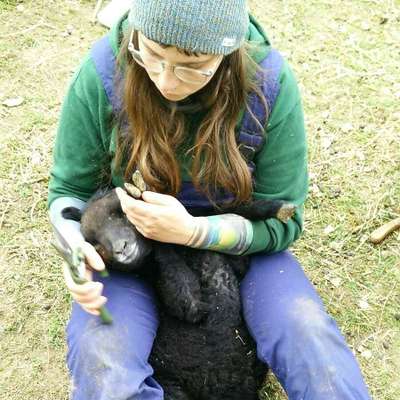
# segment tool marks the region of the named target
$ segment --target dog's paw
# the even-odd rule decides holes
[[[284,203],[280,208],[277,213],[277,218],[281,221],[285,223],[286,223],[291,219],[294,214],[296,210],[296,206],[294,204],[288,203]]]

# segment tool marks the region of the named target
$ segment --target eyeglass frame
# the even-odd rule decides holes
[[[206,78],[212,77],[217,70],[219,65],[213,69],[203,70],[199,70],[194,68],[179,66],[181,65],[172,64],[164,60],[159,62],[162,68],[160,72],[149,70],[152,72],[158,74],[165,71],[165,68],[167,65],[171,67],[174,74],[179,80],[186,83],[190,83],[194,84],[203,83],[207,81],[207,79],[203,82],[199,81],[187,81],[180,78],[175,72],[176,68],[192,72],[198,73]],[[144,62],[141,55],[141,51],[135,48],[135,44],[133,42],[133,38],[134,30],[132,28],[128,45],[128,50],[131,54],[134,61],[138,63],[138,64],[146,69],[149,69]],[[222,62],[223,55],[215,64]],[[139,57],[141,61],[138,61],[135,55]]]

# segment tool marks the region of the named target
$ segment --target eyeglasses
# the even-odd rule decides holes
[[[213,69],[203,70],[185,67],[172,64],[165,61],[161,61],[147,52],[143,53],[136,49],[133,42],[133,36],[134,30],[132,30],[130,36],[128,48],[134,60],[148,71],[157,74],[163,73],[167,65],[171,67],[176,77],[182,81],[187,83],[198,84],[204,83],[214,74],[218,67],[214,67]],[[217,60],[217,63],[221,61],[222,57]]]

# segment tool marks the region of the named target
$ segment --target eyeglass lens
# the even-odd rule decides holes
[[[203,83],[207,80],[208,76],[202,72],[194,69],[183,67],[175,66],[174,71],[175,75],[181,80],[188,83]],[[139,51],[135,50],[131,52],[134,59],[138,64],[150,71],[157,74],[161,73],[164,69],[162,62],[148,55],[144,56]]]

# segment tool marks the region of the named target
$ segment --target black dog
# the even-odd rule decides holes
[[[242,317],[239,284],[247,269],[249,261],[247,257],[225,255],[217,252],[193,249],[188,247],[161,243],[144,238],[128,220],[122,210],[114,189],[97,193],[90,201],[82,216],[78,209],[68,208],[63,210],[64,218],[80,220],[82,232],[86,240],[93,244],[104,259],[109,269],[138,273],[151,280],[155,286],[159,300],[160,324],[149,361],[155,370],[155,377],[163,388],[166,400],[219,400],[223,399],[242,400],[255,400],[268,368],[257,359],[255,344],[249,334]],[[259,200],[228,211],[253,220],[274,217],[286,219],[292,215],[295,207],[278,200]]]

